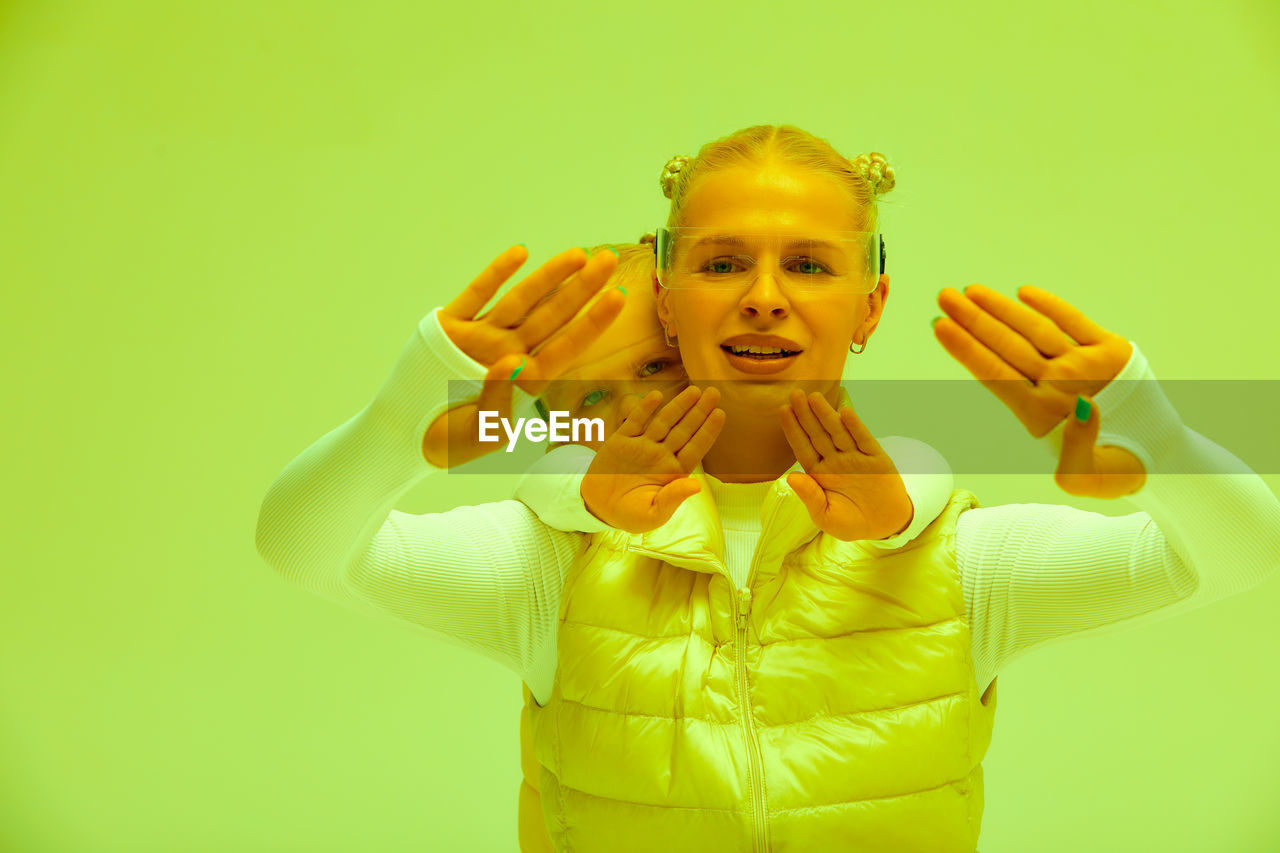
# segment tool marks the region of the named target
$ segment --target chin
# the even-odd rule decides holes
[[[793,388],[797,387],[798,382],[782,378],[772,378],[768,380],[738,379],[726,380],[720,383],[706,383],[716,384],[722,394],[721,407],[729,406],[735,408],[756,409],[762,414],[773,414],[778,407],[789,402],[789,396]]]

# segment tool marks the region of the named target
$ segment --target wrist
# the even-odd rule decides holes
[[[589,497],[591,484],[593,485],[592,478],[599,475],[593,475],[589,473],[583,475],[579,489],[579,493],[584,509],[596,520],[606,525],[610,524],[607,520],[603,518],[597,513],[593,507],[591,498]]]
[[[900,528],[896,531],[883,538],[889,538],[900,535],[909,529],[914,520],[915,511],[914,504],[908,495],[907,501],[908,511],[906,520]]]

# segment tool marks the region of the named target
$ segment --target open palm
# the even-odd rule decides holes
[[[790,404],[779,408],[785,436],[805,472],[788,474],[787,481],[805,505],[813,522],[826,533],[842,540],[882,539],[900,532],[908,527],[913,518],[914,509],[901,477],[892,460],[849,406],[844,406],[837,412],[821,393],[813,392],[807,396],[798,388],[790,394]]]
[[[1055,482],[1069,494],[1110,499],[1137,492],[1145,482],[1145,470],[1140,460],[1124,448],[1096,444],[1101,415],[1090,399],[1120,373],[1132,354],[1132,343],[1100,326],[1075,307],[1049,291],[1027,285],[1016,291],[1020,303],[978,283],[959,290],[944,287],[936,300],[946,315],[934,324],[934,335],[941,345],[1008,408],[1034,437],[1046,436],[1064,417],[1068,419]],[[1083,423],[1076,420],[1077,398],[1083,397],[1089,414]]]
[[[659,409],[663,401],[662,391],[654,390],[638,401],[628,396],[620,410],[624,417],[616,431],[606,439],[582,480],[580,492],[586,507],[595,517],[616,528],[633,533],[644,533],[659,527],[668,521],[684,500],[700,491],[700,484],[690,475],[711,447],[725,422],[725,411],[718,408],[719,390],[713,387],[704,390],[690,385]]]
[[[453,467],[495,451],[499,444],[479,442],[480,411],[496,411],[501,418],[511,417],[515,385],[535,396],[606,330],[622,309],[626,299],[620,291],[603,293],[585,312],[581,309],[607,282],[616,268],[617,255],[607,251],[590,258],[581,248],[567,250],[550,259],[505,293],[490,310],[480,313],[497,291],[528,259],[527,249],[517,244],[499,255],[454,299],[436,313],[440,326],[456,347],[487,369],[479,399],[456,405],[436,419],[424,434],[421,452],[436,467]]]

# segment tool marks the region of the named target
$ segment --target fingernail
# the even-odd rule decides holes
[[[931,319],[931,327],[936,327],[937,322],[943,319],[942,315],[938,315]]]
[[[1085,423],[1089,420],[1091,409],[1091,404],[1082,396],[1078,395],[1075,408],[1075,416],[1078,422]]]
[[[620,254],[616,248],[612,246],[608,246],[609,250],[613,252],[615,256],[620,257]]]
[[[509,375],[509,380],[514,380],[523,369],[525,365],[525,359],[522,358],[520,365]]]
[[[616,285],[616,289],[620,290],[625,296],[627,294],[627,290],[621,285]]]
[[[518,243],[517,245],[519,246],[527,249],[528,248],[526,244],[522,243]]]
[[[589,257],[591,256],[591,252],[585,247],[579,247]]]

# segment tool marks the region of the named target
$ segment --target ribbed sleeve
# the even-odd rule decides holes
[[[421,444],[426,427],[448,407],[448,380],[464,380],[478,389],[484,370],[451,345],[432,312],[419,322],[382,387],[368,406],[303,450],[274,480],[261,506],[255,542],[261,557],[287,580],[357,610],[391,615],[408,621],[452,643],[471,647],[526,677],[558,609],[561,581],[583,539],[579,536],[550,529],[518,501],[506,501],[424,515],[402,513],[392,508],[404,493],[434,471],[422,455]]]
[[[589,533],[607,530],[609,526],[592,515],[585,507],[580,491],[582,480],[595,457],[595,451],[582,445],[566,444],[552,449],[534,463],[518,481],[514,494],[515,498],[533,510],[543,522],[558,530]]]

